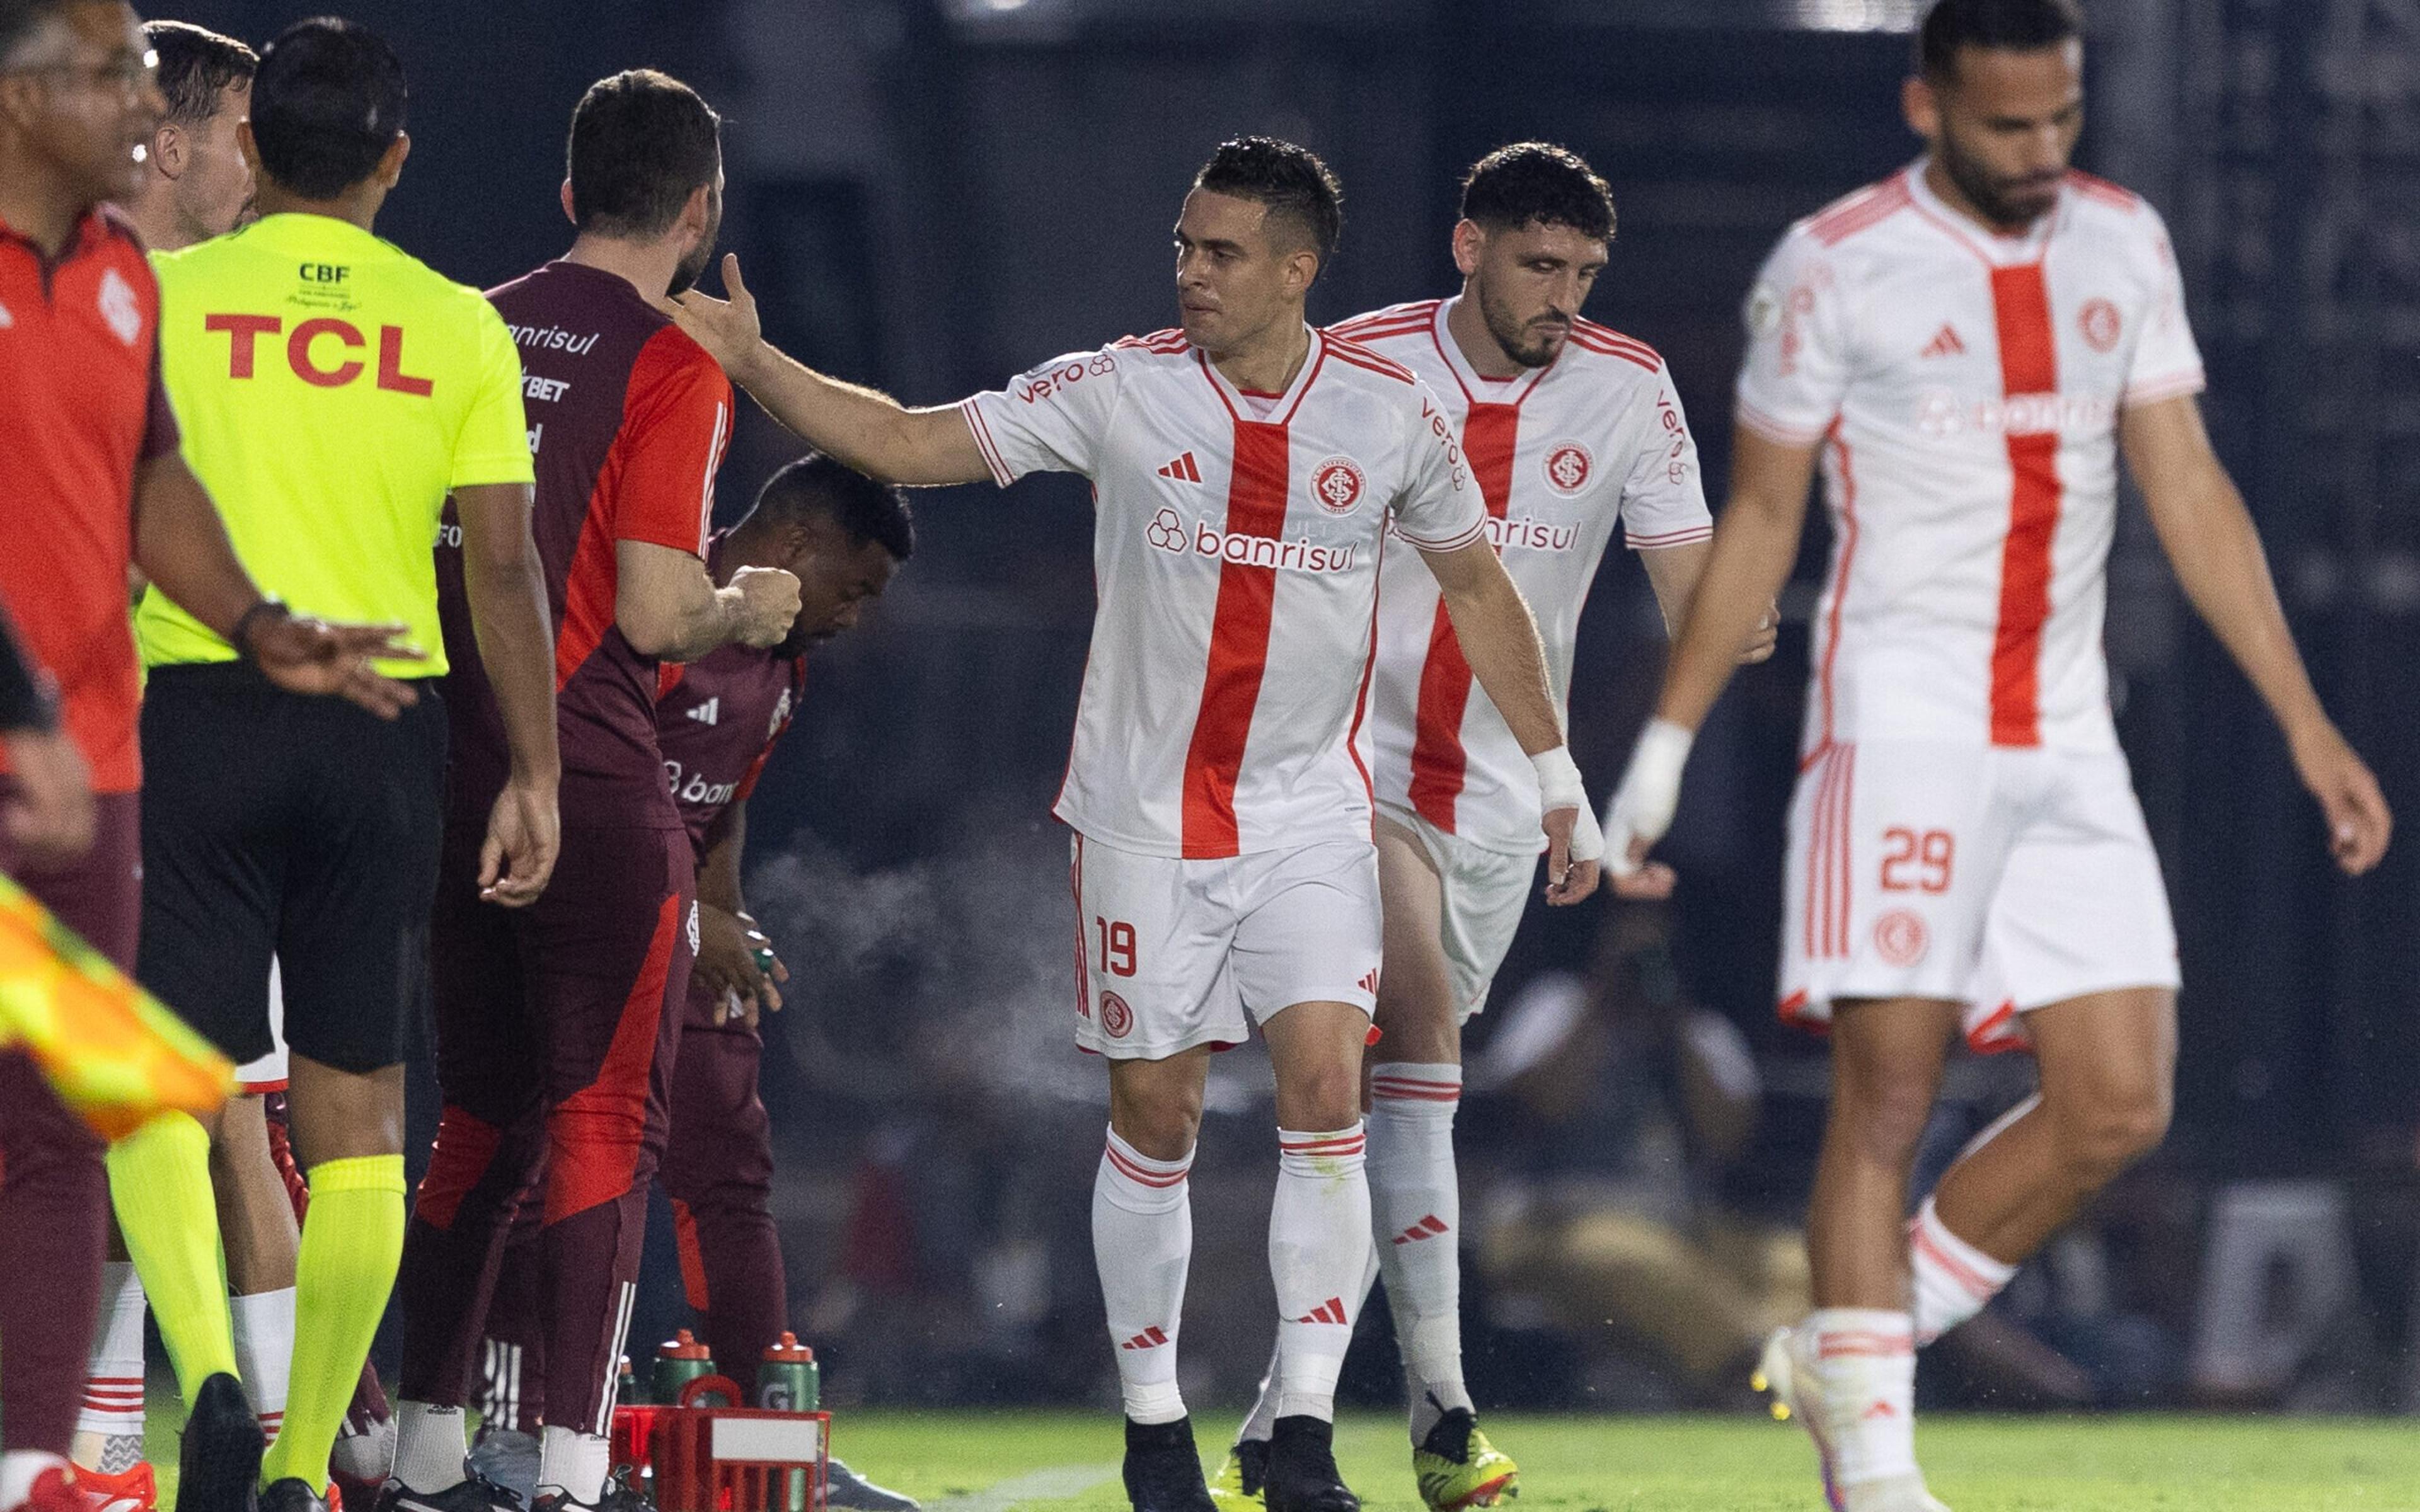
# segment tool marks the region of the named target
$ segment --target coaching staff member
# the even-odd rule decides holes
[[[0,0],[0,481],[8,523],[0,593],[29,656],[55,681],[62,722],[91,776],[93,837],[88,847],[17,847],[0,865],[119,966],[133,966],[138,909],[138,669],[125,609],[129,566],[139,566],[171,601],[251,660],[251,672],[295,692],[342,692],[382,707],[395,693],[362,659],[389,641],[385,629],[340,628],[261,609],[263,595],[231,549],[217,511],[178,452],[178,431],[158,379],[159,289],[133,232],[104,202],[134,193],[145,170],[140,152],[164,105],[134,12],[118,0]],[[100,1276],[105,1196],[98,1144],[19,1057],[0,1057],[0,1116],[10,1172],[0,1191],[0,1335],[5,1335],[0,1506],[79,1500],[65,1468]],[[8,780],[30,792],[40,773],[21,765]]]
[[[157,794],[144,823],[144,978],[240,1062],[269,1050],[265,983],[272,953],[283,966],[292,1141],[312,1190],[297,1263],[296,1330],[285,1421],[258,1471],[263,1508],[307,1509],[323,1493],[330,1450],[394,1282],[405,1221],[402,1142],[404,1029],[421,983],[441,836],[446,721],[425,679],[445,671],[432,548],[449,491],[458,508],[471,616],[509,747],[508,772],[486,819],[477,887],[499,903],[534,902],[551,872],[557,841],[552,642],[531,525],[533,474],[513,339],[489,304],[370,233],[408,156],[406,80],[395,52],[364,27],[324,17],[293,25],[262,51],[240,145],[255,174],[259,222],[161,259],[164,372],[199,474],[224,501],[232,539],[271,591],[308,609],[402,626],[426,659],[395,663],[386,719],[271,687],[222,635],[154,590],[137,622],[150,680],[142,736]],[[204,1512],[242,1506],[259,1438],[220,1409],[238,1403],[201,1128],[123,1143],[111,1158],[115,1185],[147,1192],[142,1225],[120,1196],[121,1220],[163,1317],[212,1317],[171,1347],[196,1414],[186,1434],[186,1473],[205,1477]],[[289,612],[274,599],[250,609],[240,632]],[[212,1293],[176,1300],[162,1295],[162,1280]]]

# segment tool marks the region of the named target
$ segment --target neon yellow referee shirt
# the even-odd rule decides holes
[[[277,214],[229,235],[154,259],[162,290],[161,362],[189,464],[213,496],[238,555],[262,588],[302,612],[341,621],[404,624],[427,661],[384,665],[393,676],[431,676],[446,671],[432,555],[442,505],[452,488],[534,481],[518,354],[504,325],[485,298],[352,224],[317,215]],[[232,648],[156,590],[146,593],[135,619],[145,665],[234,660]]]

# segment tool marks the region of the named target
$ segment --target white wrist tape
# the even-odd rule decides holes
[[[1532,757],[1540,784],[1543,812],[1551,813],[1559,810],[1575,810],[1576,818],[1571,841],[1570,859],[1575,863],[1599,859],[1604,854],[1603,833],[1590,808],[1582,777],[1566,746],[1559,747]]]
[[[1622,779],[1608,805],[1603,825],[1609,849],[1609,867],[1618,875],[1629,875],[1635,869],[1630,854],[1634,841],[1644,840],[1650,846],[1662,839],[1673,821],[1687,759],[1694,742],[1694,732],[1661,717],[1652,719],[1642,732]]]

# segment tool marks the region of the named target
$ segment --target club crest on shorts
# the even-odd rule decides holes
[[[1591,454],[1583,444],[1574,441],[1560,444],[1552,450],[1544,460],[1543,467],[1545,481],[1555,491],[1567,495],[1575,494],[1585,487],[1592,473],[1593,464]]]
[[[1884,914],[1876,921],[1873,937],[1877,952],[1886,964],[1899,967],[1910,967],[1921,962],[1929,950],[1929,928],[1921,917],[1911,910],[1898,909]]]
[[[1123,1040],[1130,1033],[1134,1023],[1132,1011],[1123,998],[1113,992],[1103,992],[1101,995],[1101,1024],[1104,1030],[1111,1039]]]
[[[2122,329],[2122,318],[2117,306],[2106,298],[2096,298],[2086,302],[2080,309],[2078,318],[2080,328],[2088,345],[2097,352],[2106,353],[2115,349],[2118,343]]]
[[[1311,475],[1311,489],[1313,500],[1327,513],[1338,516],[1349,514],[1357,507],[1365,490],[1365,477],[1357,464],[1348,457],[1337,455],[1324,460],[1315,467]]]

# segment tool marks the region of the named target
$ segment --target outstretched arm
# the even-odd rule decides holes
[[[1672,652],[1656,709],[1605,816],[1609,867],[1619,876],[1637,871],[1671,824],[1689,746],[1787,579],[1799,548],[1818,446],[1777,442],[1746,424],[1735,425],[1731,499],[1717,522],[1709,561],[1690,602],[1683,629]]]
[[[1538,762],[1544,806],[1544,826],[1549,841],[1548,902],[1559,906],[1578,903],[1595,890],[1602,846],[1564,737],[1538,631],[1528,608],[1488,541],[1482,537],[1453,550],[1420,550],[1438,584],[1457,638],[1477,682],[1493,702],[1525,752]]]
[[[2287,738],[2299,775],[2325,812],[2332,853],[2345,873],[2360,876],[2379,864],[2392,834],[2392,815],[2373,775],[2330,720],[2314,691],[2279,603],[2260,540],[2239,492],[2210,445],[2197,403],[2187,395],[2128,408],[2120,419],[2120,439],[2128,463],[2144,493],[2150,520],[2187,597],[2258,692]]]
[[[756,302],[743,282],[737,255],[725,255],[721,268],[728,301],[692,290],[680,295],[669,310],[678,324],[717,360],[733,382],[750,393],[775,419],[817,448],[866,475],[896,485],[928,486],[980,482],[992,476],[965,418],[954,407],[910,410],[884,393],[827,377],[784,355],[763,339]]]

